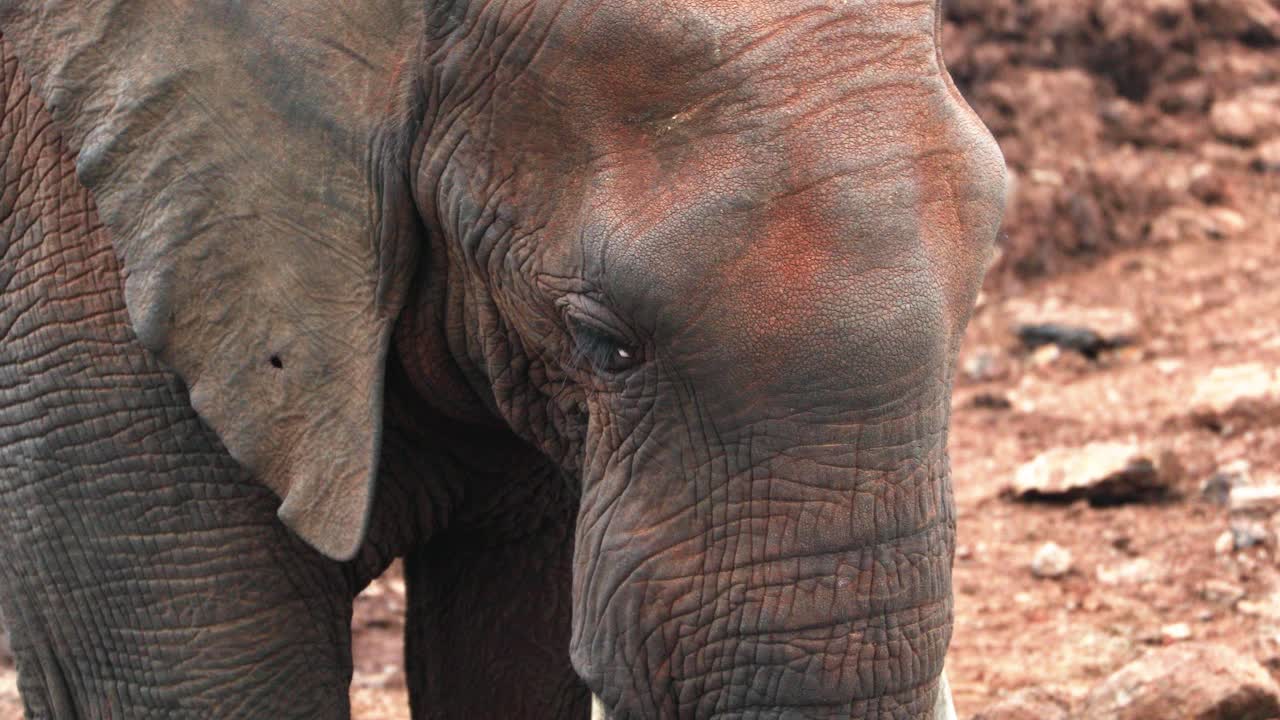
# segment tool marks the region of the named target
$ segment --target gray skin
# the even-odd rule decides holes
[[[29,718],[347,717],[352,597],[396,557],[404,557],[409,597],[406,663],[415,718],[926,718],[942,712],[941,674],[952,625],[950,578],[955,523],[945,446],[953,364],[1000,220],[1004,166],[993,140],[956,92],[940,60],[936,1],[578,0],[371,2],[3,2],[0,239],[0,607],[10,623]]]

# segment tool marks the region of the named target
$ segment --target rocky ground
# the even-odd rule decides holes
[[[1001,142],[1012,173],[1006,235],[961,357],[951,441],[960,529],[955,571],[956,630],[948,665],[960,715],[988,720],[1072,718],[1146,720],[1180,717],[1265,720],[1280,711],[1280,431],[1280,0],[949,0],[946,52],[957,81]],[[399,652],[404,586],[394,570],[362,595],[356,614],[355,717],[408,718]],[[0,718],[20,717],[12,677],[0,659]]]
[[[1101,679],[1152,649],[1200,639],[1219,642],[1280,671],[1280,576],[1276,562],[1276,511],[1280,511],[1280,362],[1280,198],[1263,179],[1242,175],[1244,229],[1227,239],[1188,237],[1169,244],[1123,251],[1090,268],[1063,274],[1012,297],[989,296],[975,319],[955,397],[952,449],[960,527],[955,575],[957,625],[950,661],[957,704],[972,713],[1012,690],[1037,686],[1076,707]],[[1054,344],[1030,350],[1010,328],[1046,317],[1065,322],[1074,317],[1083,325],[1103,317],[1132,343],[1090,359]],[[1150,720],[1184,715],[1156,713]]]
[[[1280,716],[1274,684],[1250,695],[1251,670],[1280,671],[1280,576],[1276,560],[1280,502],[1280,150],[1280,2],[1216,0],[953,1],[947,55],[970,99],[999,138],[1013,174],[1004,253],[994,267],[962,356],[951,436],[960,527],[955,576],[957,627],[949,663],[962,716],[987,708],[985,720],[1061,716],[1142,720],[1178,717],[1239,718]],[[1180,663],[1154,651],[1185,646],[1200,660]],[[1233,681],[1202,688],[1193,681],[1211,675]],[[1160,696],[1187,687],[1190,698]],[[1022,689],[1004,708],[991,704]],[[1206,641],[1235,650],[1203,649]],[[1158,680],[1131,683],[1146,672]]]

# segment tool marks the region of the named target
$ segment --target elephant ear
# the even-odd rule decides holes
[[[396,0],[204,0],[176,3],[169,0],[0,0],[0,28],[76,157],[79,180],[92,194],[123,266],[126,307],[137,337],[182,377],[197,413],[216,431],[231,454],[282,498],[279,516],[311,546],[334,559],[351,559],[364,538],[379,453],[384,362],[391,325],[401,306],[413,263],[412,226],[403,167],[400,74],[415,46],[413,5]]]

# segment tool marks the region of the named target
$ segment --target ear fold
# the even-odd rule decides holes
[[[335,560],[353,557],[363,538],[379,454],[383,369],[389,333],[414,265],[404,175],[396,156],[399,71],[415,46],[415,14],[398,0],[171,1],[167,0],[0,2],[0,27],[77,157],[79,179],[92,193],[124,266],[126,302],[138,339],[168,363],[187,383],[192,403],[234,456],[284,499],[279,514],[307,542]]]

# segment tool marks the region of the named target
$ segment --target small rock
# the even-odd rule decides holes
[[[1237,604],[1236,610],[1243,615],[1250,616],[1261,616],[1266,614],[1266,607],[1264,603],[1252,601],[1242,601]]]
[[[1009,371],[1008,364],[1000,351],[990,347],[978,348],[966,357],[962,365],[962,371],[965,377],[975,382],[986,382],[1001,379],[1007,376]]]
[[[1036,350],[1036,364],[1047,364],[1040,361],[1040,353],[1046,349],[1074,351],[1090,359],[1096,359],[1101,353],[1130,345],[1134,339],[1127,337],[1108,338],[1089,328],[1085,327],[1047,323],[1020,325],[1016,330],[1016,334],[1024,346]],[[1056,359],[1056,353],[1049,360]]]
[[[1215,205],[1223,203],[1227,199],[1229,188],[1226,180],[1221,174],[1214,171],[1211,165],[1203,164],[1197,166],[1193,169],[1189,189],[1190,193],[1199,200],[1209,205]]]
[[[1271,515],[1280,511],[1280,485],[1268,485],[1266,486],[1248,486],[1236,487],[1231,490],[1228,501],[1231,514]]]
[[[1215,554],[1223,555],[1232,553],[1235,549],[1235,534],[1230,530],[1224,530],[1215,540],[1214,544]]]
[[[1168,245],[1191,240],[1199,241],[1228,239],[1238,234],[1247,227],[1247,220],[1237,211],[1223,207],[1205,209],[1197,207],[1178,206],[1166,210],[1152,221],[1146,235],[1152,243]]]
[[[1037,348],[1032,353],[1029,360],[1034,368],[1046,368],[1061,359],[1062,355],[1062,348],[1055,345],[1045,345]]]
[[[1260,173],[1280,173],[1280,137],[1261,144],[1256,150],[1251,165],[1253,170]]]
[[[351,683],[355,688],[385,689],[396,684],[401,680],[399,676],[399,668],[393,665],[384,665],[376,671],[372,672],[357,670],[352,673]]]
[[[1034,556],[1031,565],[1032,574],[1038,578],[1051,579],[1061,578],[1069,573],[1072,569],[1073,559],[1070,551],[1052,542],[1049,542],[1041,546]]]
[[[1280,689],[1264,668],[1255,661],[1221,645],[1192,642],[1181,642],[1152,652],[1123,668],[1094,688],[1085,699],[1079,717],[1095,720],[1151,720],[1155,718],[1192,718],[1198,720],[1265,720],[1280,715]]]
[[[1065,179],[1061,173],[1055,170],[1043,168],[1032,168],[1030,174],[1031,180],[1037,184],[1048,185],[1059,187],[1065,185]]]
[[[974,716],[971,720],[1067,720],[1069,716],[1067,703],[1044,690],[1039,688],[1027,688],[1013,693],[992,704]]]
[[[1013,329],[1023,345],[1032,350],[1046,346],[1055,346],[1065,351],[1077,352],[1092,359],[1103,352],[1132,345],[1140,334],[1141,325],[1136,315],[1130,311],[1114,308],[1074,306],[1052,300],[1042,303],[1016,302],[1009,305],[1014,320]]]
[[[1270,540],[1270,534],[1267,528],[1262,522],[1245,518],[1232,518],[1229,532],[1232,536],[1234,550],[1242,550],[1261,545],[1268,544]]]
[[[1219,239],[1233,236],[1245,230],[1249,224],[1244,215],[1237,211],[1229,208],[1222,207],[1211,209],[1208,214],[1218,234],[1213,237]]]
[[[1280,368],[1269,368],[1261,363],[1248,363],[1240,365],[1217,367],[1197,383],[1190,402],[1194,412],[1201,420],[1219,422],[1224,415],[1245,409],[1251,405],[1269,405],[1280,403]]]
[[[1220,36],[1233,37],[1261,44],[1272,44],[1280,39],[1280,11],[1267,0],[1195,0],[1195,8],[1204,27]]]
[[[983,392],[974,396],[971,403],[973,407],[991,410],[1008,410],[1013,407],[1012,403],[1007,396],[997,393]]]
[[[1238,602],[1246,597],[1246,591],[1241,587],[1227,581],[1214,579],[1207,581],[1200,586],[1200,596],[1210,602],[1227,606],[1233,606]]]
[[[1240,459],[1227,464],[1219,468],[1207,479],[1201,484],[1201,496],[1210,503],[1221,506],[1227,506],[1232,493],[1236,488],[1246,486],[1251,484],[1250,470],[1252,465],[1246,460]]]
[[[1255,640],[1255,649],[1253,653],[1258,661],[1274,673],[1280,670],[1280,634],[1272,630],[1260,634]]]
[[[1250,88],[1230,98],[1215,102],[1210,111],[1210,125],[1217,136],[1228,141],[1248,145],[1253,145],[1280,134],[1280,119],[1275,112],[1275,107],[1280,104],[1280,86],[1259,86]]]
[[[1165,577],[1166,573],[1147,558],[1138,558],[1113,566],[1099,566],[1096,572],[1098,581],[1105,585],[1139,585],[1159,581]]]
[[[1030,364],[1035,367],[1045,367],[1053,364],[1059,360],[1062,356],[1062,350],[1057,344],[1045,344],[1035,349],[1030,356]]]
[[[1164,626],[1161,630],[1161,635],[1166,641],[1175,642],[1180,642],[1188,640],[1192,637],[1192,631],[1189,623],[1177,623]]]
[[[1280,621],[1280,597],[1273,595],[1258,601],[1248,600],[1242,600],[1237,603],[1235,608],[1238,613],[1246,616],[1263,618],[1272,622]]]
[[[1125,534],[1115,534],[1114,530],[1110,530],[1104,531],[1104,536],[1107,537],[1109,544],[1115,549],[1128,554],[1136,554],[1133,545],[1133,540],[1132,536]]]
[[[1018,469],[1010,493],[1019,500],[1069,503],[1086,498],[1094,507],[1155,500],[1165,497],[1169,490],[1167,478],[1161,477],[1154,462],[1133,443],[1094,443],[1078,448],[1061,448],[1048,451]]]
[[[1211,104],[1214,95],[1211,84],[1201,77],[1192,77],[1181,81],[1169,83],[1161,89],[1160,105],[1165,112],[1174,113],[1190,112],[1199,115],[1206,114]]]

